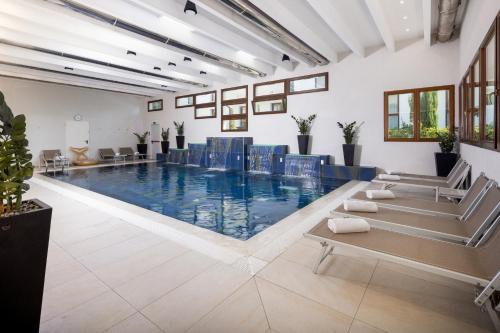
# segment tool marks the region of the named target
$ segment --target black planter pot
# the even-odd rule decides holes
[[[0,266],[2,270],[0,277],[0,311],[2,319],[1,328],[6,332],[10,331],[23,332],[38,332],[40,320],[48,246],[50,230],[52,208],[40,201],[35,199],[30,201],[41,207],[18,215],[0,218]]]
[[[142,157],[141,155],[141,159],[145,159],[145,154],[146,156],[147,154],[148,146],[145,142],[144,144],[137,144],[137,150],[140,154],[144,154]]]
[[[162,153],[167,154],[169,149],[169,141],[161,141],[161,145]]]
[[[344,162],[346,166],[353,166],[354,158],[355,145],[353,144],[343,144],[343,148]]]
[[[435,155],[436,170],[437,176],[446,177],[450,172],[456,163],[458,156],[456,153],[444,153],[436,152]]]
[[[303,155],[307,155],[309,150],[309,143],[310,135],[298,135],[297,138],[298,138],[299,154]]]
[[[184,149],[184,146],[185,136],[176,136],[176,141],[178,150],[179,149]]]

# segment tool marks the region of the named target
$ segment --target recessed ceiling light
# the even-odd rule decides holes
[[[192,59],[188,57],[184,57],[184,61],[187,61],[191,62],[192,60]]]
[[[73,71],[74,69],[71,67],[64,67],[65,70],[69,70]]]
[[[408,16],[403,16],[402,18],[403,20],[407,20],[408,18]]]
[[[187,0],[184,9],[184,13],[188,15],[195,15],[197,14],[197,10],[196,5],[192,2],[188,0]]]
[[[200,74],[204,75],[207,74],[205,71],[200,71]]]
[[[136,56],[136,52],[129,50],[127,50],[127,55],[132,55]]]
[[[406,32],[410,32],[410,28],[406,28],[405,30]]]
[[[172,62],[170,62],[169,61],[168,66],[176,66],[176,64]]]
[[[154,69],[155,70],[161,71],[161,68],[157,66],[155,66]]]
[[[400,0],[400,4],[404,4],[406,2],[404,0]]]

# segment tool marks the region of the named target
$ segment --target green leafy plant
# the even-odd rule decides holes
[[[345,123],[343,124],[339,122],[337,122],[338,127],[342,129],[344,138],[346,144],[352,144],[353,139],[356,132],[356,127],[355,129],[356,121],[355,121],[351,123]]]
[[[4,95],[0,91],[0,216],[7,215],[22,211],[22,195],[29,189],[29,185],[25,181],[32,177],[33,173],[33,166],[31,162],[32,156],[29,152],[28,148],[28,141],[26,138],[26,119],[24,115],[20,115],[14,116],[11,110],[8,106],[5,101]]]
[[[166,131],[162,128],[161,136],[163,141],[168,141],[169,139],[169,129],[168,127]]]
[[[174,123],[177,133],[178,136],[183,136],[184,134],[184,122],[181,123],[177,123],[175,120]]]
[[[137,133],[133,133],[137,138],[139,142],[139,144],[145,144],[146,142],[146,140],[149,134],[149,131],[147,131],[142,134],[142,135]]]
[[[293,120],[297,123],[298,128],[301,135],[308,135],[311,129],[313,120],[316,118],[316,114],[313,114],[306,118],[291,116]]]
[[[438,135],[439,145],[442,153],[449,153],[453,151],[456,139],[456,137],[455,133],[449,132],[450,133],[443,134],[439,133]]]

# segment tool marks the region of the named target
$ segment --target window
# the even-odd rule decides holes
[[[216,91],[207,92],[201,93],[194,95],[194,101],[195,109],[194,111],[195,115],[195,119],[217,118],[216,103]]]
[[[315,92],[324,91],[328,90],[328,73],[326,72],[324,73],[316,74],[295,78],[289,79],[288,90],[288,94],[297,94]]]
[[[287,84],[286,80],[281,80],[277,81],[274,81],[256,84],[254,84],[254,100],[252,101],[253,111],[253,115],[271,114],[282,113],[286,113],[286,88]]]
[[[163,100],[161,99],[159,100],[149,101],[148,104],[148,112],[156,111],[160,111],[163,110]]]
[[[221,130],[223,132],[229,132],[248,131],[248,86],[241,86],[221,90],[222,101]]]
[[[500,72],[498,66],[500,62],[500,54],[499,50],[500,42],[500,16],[497,17],[487,33],[462,82],[460,92],[462,96],[460,119],[461,132],[460,141],[466,143],[476,145],[485,148],[500,151],[500,136],[498,131],[500,124],[500,109],[497,101],[498,93],[498,81],[500,76]]]
[[[453,130],[454,118],[454,85],[447,86],[431,87],[387,92],[384,93],[385,132],[384,141],[436,141],[440,133],[447,133]]]
[[[184,96],[179,96],[175,98],[175,106],[176,108],[180,108],[189,107],[194,105],[194,96],[192,95],[188,95]]]

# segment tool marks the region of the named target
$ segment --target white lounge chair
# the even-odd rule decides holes
[[[403,179],[428,180],[433,181],[435,181],[448,182],[456,173],[459,169],[459,168],[463,163],[467,163],[462,159],[461,158],[457,160],[457,161],[446,177],[437,176],[425,175],[416,174],[404,173],[391,173],[399,176]]]

